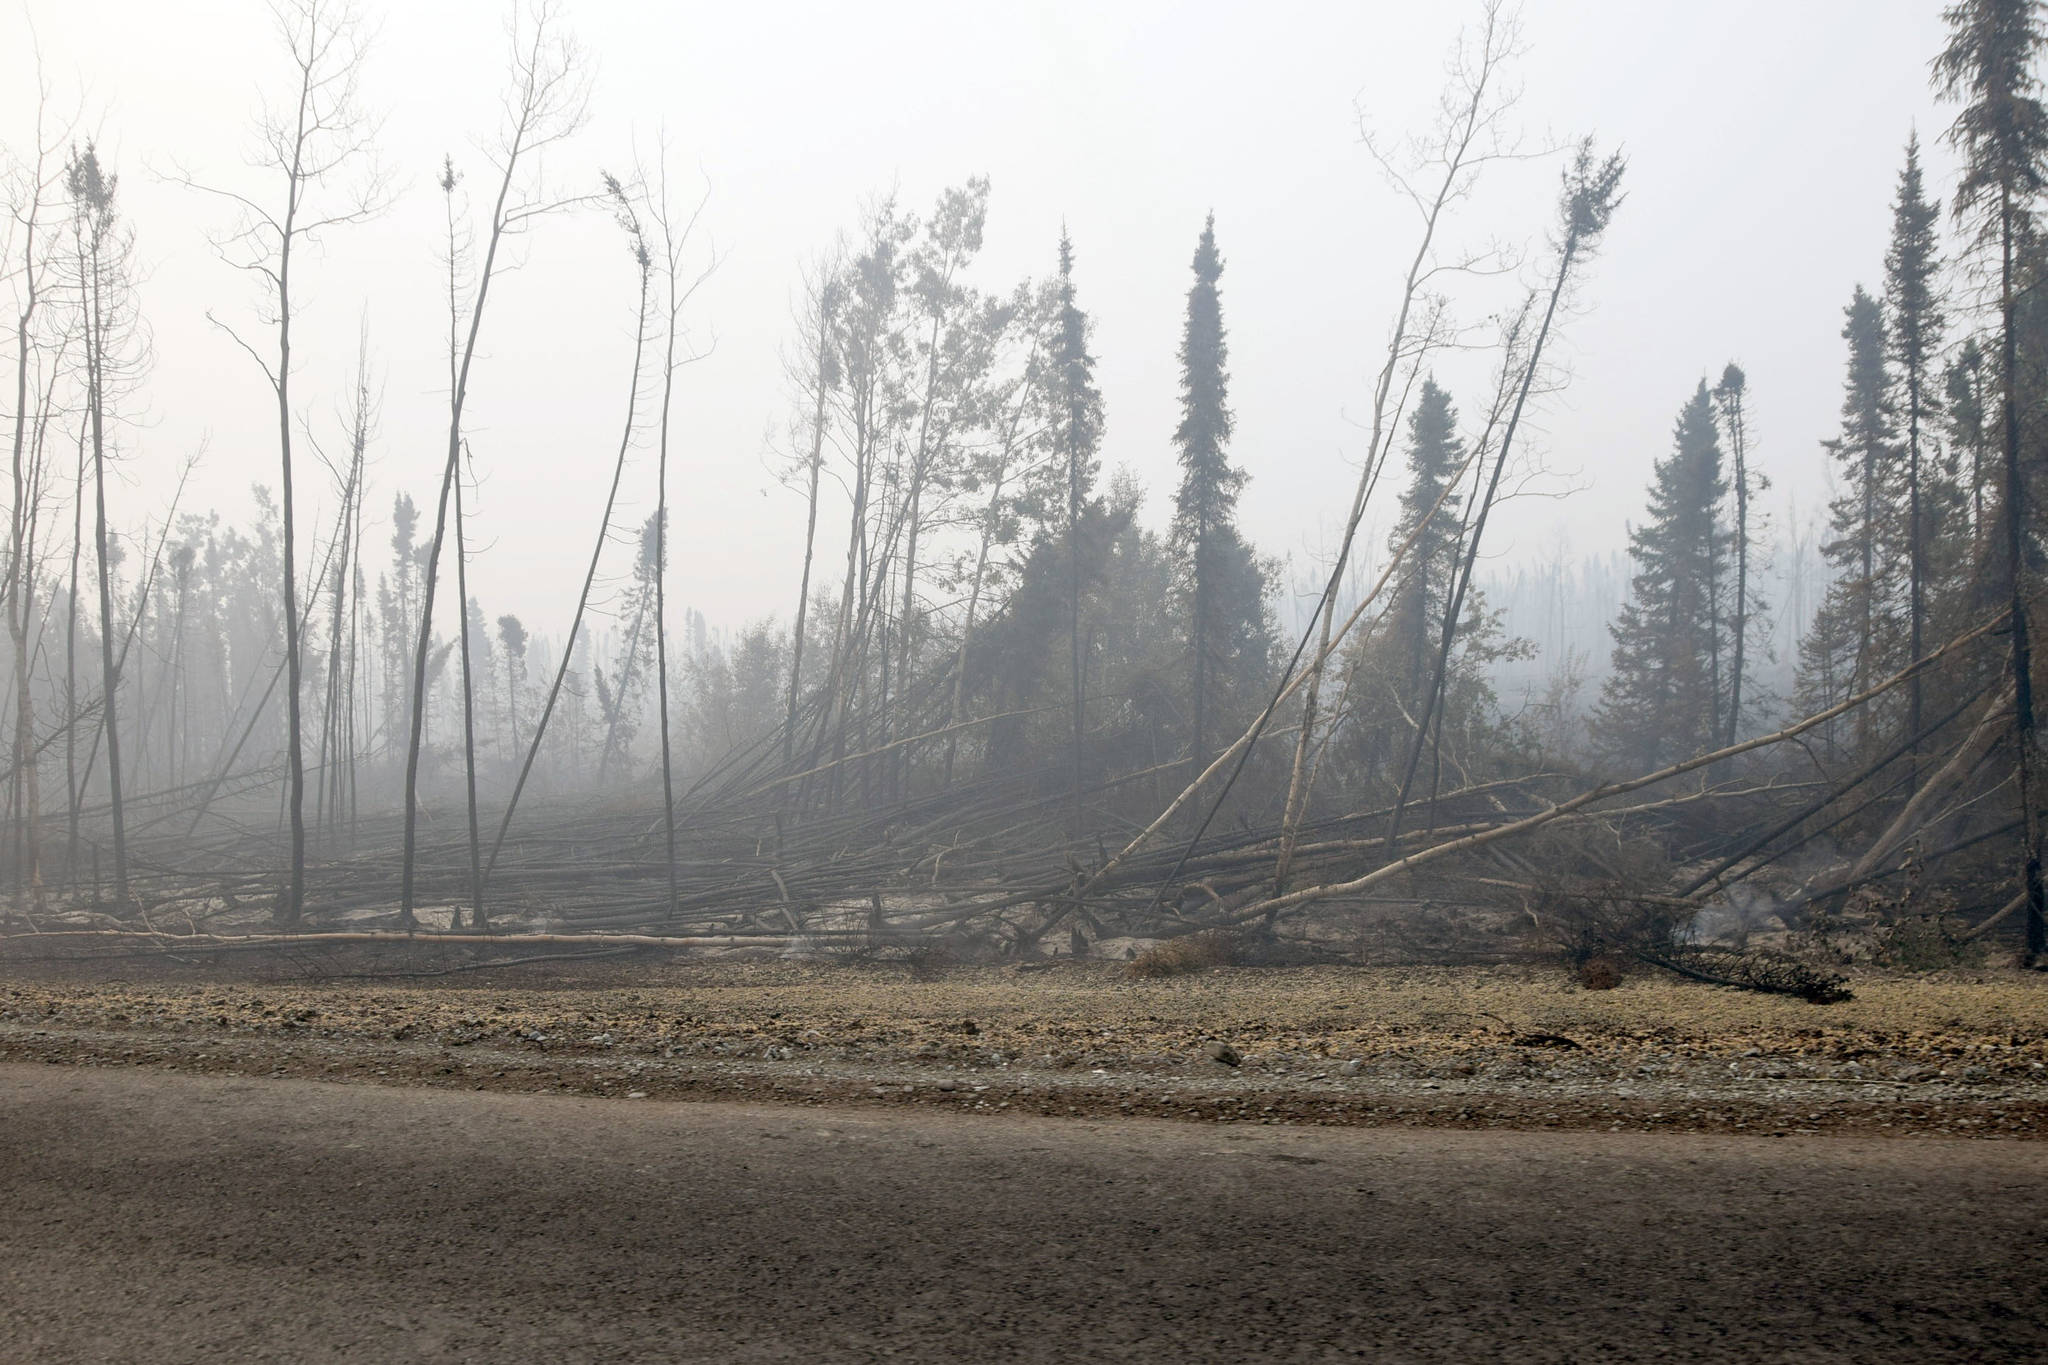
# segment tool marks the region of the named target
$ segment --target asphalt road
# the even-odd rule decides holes
[[[1998,1141],[1287,1128],[1132,1120],[1110,1122],[520,1096],[55,1066],[0,1065],[0,1361],[1168,1361],[2011,1360],[2048,1358],[2048,1146]]]

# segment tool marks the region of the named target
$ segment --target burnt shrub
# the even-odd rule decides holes
[[[1597,956],[1584,961],[1577,969],[1577,978],[1580,985],[1587,990],[1610,990],[1620,985],[1624,975],[1621,964],[1613,956]]]
[[[1218,967],[1236,965],[1244,958],[1244,944],[1238,932],[1224,929],[1209,929],[1187,936],[1168,940],[1144,951],[1125,965],[1125,973],[1133,978],[1152,979],[1198,973]]]

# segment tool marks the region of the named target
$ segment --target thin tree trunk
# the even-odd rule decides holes
[[[469,599],[466,576],[466,546],[462,479],[459,469],[454,489],[456,557],[460,627],[459,631],[467,816],[473,926],[480,930],[487,927],[480,857],[480,837],[477,800]]]
[[[953,676],[947,723],[949,728],[958,724],[963,703],[966,664],[975,628],[995,526],[1008,473],[1008,457],[1006,449],[1002,468],[994,482],[978,548]],[[957,746],[957,734],[949,734],[944,764],[943,786],[952,786]]]
[[[1734,465],[1736,508],[1735,542],[1736,574],[1729,708],[1723,742],[1725,746],[1735,744],[1739,731],[1745,668],[1749,602],[1747,584],[1750,549],[1748,525],[1748,494],[1746,425],[1742,390],[1736,389],[1732,401],[1731,442]],[[1912,683],[1915,698],[1914,733],[1918,732],[1918,713],[1919,679],[1917,674]],[[1916,632],[1911,657],[1918,659],[1920,651],[1920,639]]]
[[[17,345],[15,415],[12,448],[12,482],[11,553],[7,586],[8,629],[14,654],[16,703],[14,761],[17,778],[23,783],[23,801],[19,811],[22,833],[26,870],[31,911],[39,916],[44,910],[40,828],[39,758],[34,742],[34,713],[30,679],[30,653],[27,634],[33,607],[33,578],[28,556],[31,523],[41,499],[32,495],[25,477],[30,329],[39,300],[39,277],[34,255],[41,199],[40,176],[23,229],[22,275],[25,289],[24,305],[17,319]]]
[[[482,873],[486,882],[496,863],[564,683],[609,530],[627,456],[633,436],[645,344],[649,297],[647,267],[643,262],[640,272],[636,335],[626,416],[603,516],[556,673]]]
[[[1908,680],[1914,673],[1934,665],[1965,644],[1982,636],[1998,623],[1993,621],[1956,637],[1931,657],[1914,662],[1901,672],[1781,730],[1698,755],[1630,779],[1602,784],[1528,816],[1430,846],[1345,881],[1303,888],[1254,903],[1232,914],[1232,923],[1266,919],[1314,901],[1357,894],[1416,867],[1535,830],[1607,799],[1646,788],[1777,743],[1787,742],[1867,702]]]
[[[507,226],[506,209],[526,127],[522,122],[505,161],[491,220],[491,227],[465,342],[451,393],[449,430],[434,531],[426,563],[421,614],[414,657],[409,736],[404,784],[404,826],[401,881],[401,923],[409,929],[415,925],[414,906],[418,767],[424,733],[427,673],[432,637],[432,616],[451,488],[458,475],[466,392],[499,247]],[[445,172],[444,193],[453,195],[454,177],[452,166]]]
[[[301,171],[295,155],[289,178],[288,203],[281,236],[277,281],[278,323],[278,368],[275,379],[281,466],[282,588],[285,628],[288,801],[290,829],[290,880],[280,918],[287,927],[299,923],[304,906],[305,846],[299,607],[296,592],[296,553],[290,396],[292,304],[289,286]],[[304,99],[302,94],[301,121],[303,126]]]
[[[833,653],[816,740],[807,766],[817,767],[828,737],[833,745],[835,765],[830,774],[830,805],[837,807],[842,774],[835,762],[845,756],[845,729],[848,704],[849,674],[854,673],[856,601],[862,597],[862,568],[870,478],[871,447],[868,423],[864,414],[869,403],[865,395],[855,397],[855,465],[845,572]]]
[[[1079,436],[1070,420],[1067,436],[1068,456],[1067,554],[1069,561],[1069,604],[1072,718],[1072,767],[1070,837],[1078,841],[1082,833],[1082,806],[1085,727],[1085,670],[1081,646],[1080,607],[1082,578],[1079,536],[1079,520],[1081,504]]]
[[[1908,538],[1909,572],[1909,656],[1918,659],[1924,644],[1926,558],[1922,515],[1920,442],[1921,378],[1917,361],[1910,365],[1906,376],[1908,405]],[[1908,734],[1917,735],[1921,732],[1924,701],[1923,680],[1916,675],[1909,685],[1908,710]],[[1910,758],[1911,782],[1918,782],[1918,745]]]
[[[1389,821],[1387,844],[1390,851],[1398,837],[1403,808],[1408,800],[1433,718],[1439,721],[1458,621],[1470,584],[1484,531],[1517,430],[1579,248],[1577,235],[1567,235],[1545,312],[1530,351],[1487,487],[1474,512],[1471,532],[1451,599],[1447,602],[1433,678],[1404,771],[1402,782]],[[1276,894],[1284,894],[1285,888],[1276,881]]]
[[[677,287],[678,243],[672,228],[666,196],[666,164],[664,160],[661,220],[664,243],[668,307],[658,439],[657,474],[655,614],[658,722],[660,728],[666,876],[669,916],[678,913],[677,839],[671,741],[665,588],[668,560],[666,540],[669,514],[667,488],[671,406],[676,368],[675,347],[681,300]],[[803,592],[800,596],[792,670],[791,695],[793,708],[797,684],[794,657],[800,657],[805,605],[816,516],[817,468],[822,449],[814,447],[810,523],[807,533]],[[793,710],[784,737],[785,769],[793,736]],[[816,425],[819,440],[823,439],[822,385]]]
[[[2048,949],[2048,890],[2043,883],[2041,818],[2034,799],[2034,754],[2036,722],[2031,675],[2031,650],[2025,584],[2023,521],[2026,511],[2022,473],[2017,391],[2017,340],[2014,258],[2016,227],[2010,186],[2001,191],[2001,303],[2003,391],[2005,562],[2010,619],[2010,660],[2015,692],[2014,721],[2017,790],[2023,831],[2023,883],[2027,899],[2025,962],[2032,967]]]
[[[1310,624],[1321,633],[1303,694],[1303,713],[1292,762],[1287,794],[1283,806],[1280,848],[1275,870],[1276,893],[1284,890],[1308,797],[1308,766],[1318,724],[1324,666],[1339,638],[1332,633],[1337,599],[1368,496],[1384,458],[1382,448],[1388,434],[1388,402],[1408,341],[1409,321],[1428,263],[1437,225],[1452,196],[1481,120],[1489,63],[1463,111],[1462,132],[1444,158],[1445,173],[1424,217],[1423,231],[1407,272],[1385,361],[1375,383],[1373,416],[1366,455],[1335,562]]]
[[[76,763],[78,710],[77,681],[78,592],[82,557],[86,428],[82,422],[78,444],[74,488],[74,521],[66,605],[66,680],[65,709],[66,723],[65,750],[67,799],[66,892],[75,896],[78,885],[77,855],[79,840],[81,785]]]
[[[101,268],[97,246],[93,255],[88,312],[88,403],[94,471],[96,555],[100,606],[100,638],[102,670],[102,724],[106,740],[108,776],[115,869],[115,913],[125,916],[130,910],[125,822],[120,761],[117,696],[118,674],[114,652],[114,613],[108,549],[104,429],[106,332],[103,312]]]
[[[792,637],[792,653],[784,727],[782,763],[786,771],[793,765],[794,747],[816,536],[828,390],[826,384],[830,338],[828,303],[821,295],[818,324],[818,351],[813,377],[816,392],[812,421],[812,439],[808,465],[807,516],[803,562]],[[664,430],[666,434],[667,395],[664,391]],[[829,288],[829,282],[820,285],[821,291]]]
[[[1206,764],[1206,716],[1208,656],[1209,527],[1205,510],[1198,522],[1194,548],[1194,574],[1192,648],[1192,732],[1191,757],[1197,772]]]
[[[606,717],[606,733],[598,767],[598,781],[601,786],[605,783],[613,756],[617,749],[618,735],[643,636],[647,607],[644,600],[636,610],[633,624],[629,631],[623,665],[618,676]]]

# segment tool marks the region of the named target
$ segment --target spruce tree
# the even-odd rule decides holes
[[[1221,647],[1230,634],[1230,622],[1220,618],[1220,581],[1229,570],[1223,560],[1231,548],[1242,548],[1234,536],[1235,507],[1246,476],[1230,464],[1225,450],[1234,424],[1228,401],[1227,344],[1217,284],[1224,267],[1215,243],[1213,211],[1205,222],[1192,263],[1195,280],[1187,295],[1187,310],[1180,352],[1182,419],[1174,435],[1183,475],[1176,502],[1173,532],[1191,598],[1190,625],[1191,758],[1197,773],[1206,765],[1211,682]]]
[[[1834,574],[1812,630],[1802,646],[1801,688],[1807,709],[1817,709],[1865,689],[1900,661],[1899,607],[1903,596],[1892,493],[1898,462],[1883,318],[1878,304],[1859,284],[1846,311],[1842,336],[1849,346],[1839,435],[1824,444],[1837,466],[1840,491],[1829,508],[1832,539],[1821,548]],[[1872,711],[1866,707],[1856,716],[1859,741],[1868,739],[1873,731]]]
[[[1416,740],[1426,711],[1435,713],[1430,740],[1432,787],[1448,740],[1455,764],[1468,776],[1480,771],[1487,757],[1510,748],[1489,674],[1503,660],[1526,657],[1533,646],[1505,634],[1500,613],[1489,608],[1478,588],[1468,589],[1440,697],[1435,697],[1437,660],[1461,568],[1464,496],[1453,486],[1468,454],[1457,430],[1458,415],[1449,395],[1430,377],[1422,379],[1407,425],[1408,482],[1399,497],[1399,517],[1386,540],[1390,554],[1399,558],[1399,575],[1391,589],[1384,627],[1364,635],[1350,657],[1343,728],[1334,747],[1340,770],[1369,785],[1384,775],[1399,782],[1401,757]]]
[[[1973,541],[1981,542],[1989,530],[1985,509],[1985,491],[1990,472],[1990,444],[1994,431],[1995,419],[1986,385],[1984,352],[1977,337],[1967,337],[1953,359],[1944,370],[1945,423],[1953,453],[1967,457],[1969,469],[1966,487]],[[1981,545],[1973,556],[1973,561],[1982,561]]]
[[[1064,538],[1068,573],[1067,611],[1071,667],[1072,781],[1072,814],[1075,834],[1079,834],[1085,733],[1085,662],[1082,649],[1081,616],[1083,565],[1080,537],[1084,509],[1091,499],[1099,470],[1098,450],[1103,424],[1103,403],[1093,377],[1094,359],[1088,348],[1089,319],[1076,303],[1071,239],[1063,229],[1059,248],[1058,307],[1051,347],[1053,394],[1057,412],[1059,457],[1064,470],[1065,496]]]
[[[1448,489],[1466,455],[1457,431],[1457,415],[1449,396],[1431,377],[1424,380],[1409,425],[1410,482],[1400,498],[1401,516],[1387,543],[1394,554],[1413,537],[1390,614],[1391,636],[1397,643],[1403,702],[1418,709],[1436,638],[1440,631],[1459,551],[1458,495]]]
[[[1647,523],[1630,531],[1630,551],[1635,567],[1629,598],[1611,629],[1614,644],[1612,671],[1603,691],[1599,720],[1616,761],[1647,770],[1713,747],[1722,704],[1714,689],[1713,664],[1721,644],[1718,634],[1723,605],[1715,600],[1717,565],[1726,557],[1729,535],[1719,513],[1727,490],[1712,398],[1703,380],[1677,418],[1671,453],[1656,464],[1649,494]]]
[[[1956,216],[1974,224],[1977,243],[1995,254],[1998,267],[2002,461],[2000,568],[2009,620],[2010,669],[2015,690],[2016,777],[2023,832],[2024,886],[2027,900],[2026,957],[2030,964],[2048,950],[2048,889],[2043,885],[2041,824],[2032,788],[2036,723],[2031,674],[2031,649],[2022,546],[2026,500],[2022,469],[2017,363],[2015,266],[2017,249],[2031,229],[2033,204],[2048,181],[2048,115],[2034,68],[2048,38],[2042,30],[2039,0],[1960,0],[1943,13],[1951,31],[1950,43],[1933,63],[1937,91],[1962,105],[1948,138],[1963,154],[1964,168],[1953,202]]]
[[[1900,384],[1905,431],[1905,523],[1908,633],[1907,658],[1916,660],[1924,654],[1930,530],[1922,453],[1922,431],[1936,398],[1930,370],[1940,346],[1944,321],[1936,291],[1940,262],[1935,227],[1940,207],[1925,196],[1917,135],[1910,137],[1895,199],[1892,242],[1886,257],[1886,315],[1889,351]],[[1917,736],[1923,724],[1924,679],[1917,675],[1909,683],[1907,733]]]

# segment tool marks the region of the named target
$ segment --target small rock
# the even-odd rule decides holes
[[[937,1088],[941,1091],[950,1092],[958,1089],[958,1084],[955,1080],[948,1078],[937,1081]]]
[[[1338,1069],[1339,1074],[1345,1076],[1354,1076],[1360,1073],[1363,1064],[1358,1060],[1352,1059],[1341,1064]]]
[[[646,1092],[636,1090],[634,1091],[629,1091],[626,1096],[627,1099],[643,1099],[647,1097]]]
[[[1212,1060],[1227,1066],[1236,1067],[1241,1064],[1242,1059],[1235,1049],[1221,1041],[1212,1041],[1206,1045],[1206,1055]]]

